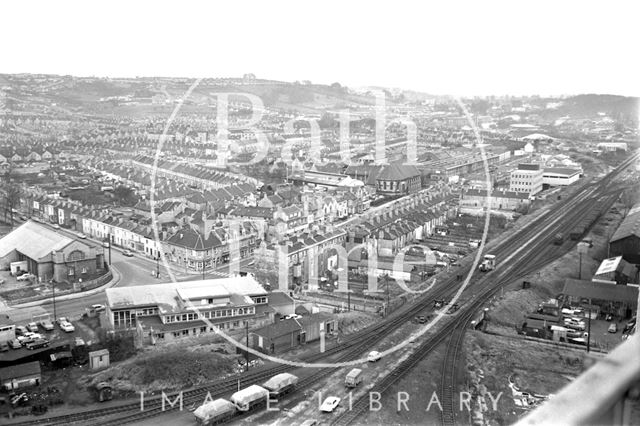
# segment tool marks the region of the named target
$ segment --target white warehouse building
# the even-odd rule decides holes
[[[580,176],[580,170],[571,168],[551,167],[553,168],[545,168],[543,172],[543,185],[550,186],[565,186],[570,185],[578,181]]]
[[[533,164],[525,163],[518,165],[518,169],[512,171],[510,175],[510,183],[509,190],[515,192],[523,192],[534,195],[542,191],[543,187],[543,171],[540,166],[540,164]]]

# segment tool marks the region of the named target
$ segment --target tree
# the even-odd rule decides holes
[[[330,85],[330,88],[337,91],[341,91],[342,89],[341,83],[335,82]]]
[[[12,176],[12,168],[9,168],[4,177],[1,188],[4,211],[4,221],[7,222],[7,217],[9,214],[11,226],[13,227],[13,210],[18,208],[20,204],[21,189],[18,184],[13,181]]]
[[[137,202],[137,198],[133,190],[126,186],[120,185],[114,189],[114,196],[119,202],[122,205],[128,206],[133,205]]]

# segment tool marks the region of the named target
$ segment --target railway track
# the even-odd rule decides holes
[[[342,353],[338,360],[344,361],[351,360],[375,346],[380,337],[393,331],[432,305],[433,301],[439,299],[447,299],[457,292],[456,279],[452,276],[444,281],[438,283],[428,294],[420,296],[414,304],[406,304],[379,323],[368,327],[350,338],[348,342],[331,347],[323,353],[318,353],[301,360],[310,363],[319,361]],[[41,418],[16,424],[17,425],[32,425],[41,424],[54,425],[93,420],[90,424],[101,424],[95,422],[101,418],[123,414],[117,418],[107,420],[103,424],[125,424],[162,414],[162,400],[160,396],[145,401],[145,411],[140,411],[139,401],[124,404],[116,406],[45,418]],[[512,253],[521,245],[521,241],[527,241],[534,236],[545,223],[561,214],[562,207],[566,207],[580,197],[585,198],[602,187],[602,180],[599,186],[588,185],[580,191],[574,193],[553,209],[536,219],[528,226],[516,232],[492,248],[492,252],[497,254],[501,259]],[[238,385],[238,377],[233,377],[216,384],[199,387],[182,393],[184,405],[202,402],[208,393],[214,398],[224,396],[236,390]],[[276,374],[295,369],[295,367],[283,365],[261,367],[239,379],[242,387],[255,383],[259,384]],[[311,376],[308,383],[312,384],[323,378],[327,373],[319,373]],[[446,332],[439,341],[435,337],[429,340],[434,344],[438,343],[452,332],[445,326]],[[622,170],[622,166],[610,173],[611,178]],[[173,393],[167,397],[172,401],[177,397],[178,393]],[[637,154],[623,165],[628,166]],[[469,270],[467,266],[463,272],[467,274]],[[179,408],[174,406],[165,411]],[[424,352],[429,353],[433,347]]]
[[[441,384],[441,391],[447,401],[443,401],[442,423],[446,425],[455,425],[455,415],[453,409],[455,386],[455,372],[463,336],[465,331],[475,312],[505,284],[505,274],[515,272],[507,269],[495,283],[491,285],[471,303],[457,319],[451,322],[441,331],[418,349],[392,373],[387,376],[371,390],[382,393],[412,369],[416,364],[432,351],[449,335],[453,334],[446,354],[443,378]],[[548,250],[555,231],[548,228],[561,229],[569,228],[577,218],[585,216],[599,201],[609,207],[618,197],[619,191],[603,199],[594,199],[593,195],[605,193],[607,186],[611,180],[637,159],[637,153],[602,180],[594,185],[589,185],[571,196],[552,211],[533,222],[539,225],[541,220],[558,219],[568,211],[568,218],[545,228],[546,236],[539,239],[535,247],[531,251],[537,260],[536,268],[556,258],[552,253],[556,249]],[[342,413],[332,424],[345,425],[353,423],[365,410],[369,403],[367,397],[361,397],[353,405],[351,410]],[[526,276],[529,272],[525,266],[520,266],[520,274]],[[529,233],[522,235],[517,234],[520,238]],[[537,230],[537,226],[529,226]],[[513,277],[508,281],[514,281]]]

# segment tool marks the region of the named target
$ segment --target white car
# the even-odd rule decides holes
[[[341,399],[337,397],[330,396],[325,399],[320,408],[320,411],[325,412],[333,412],[336,407],[340,404]]]
[[[65,322],[69,322],[67,318],[65,317],[59,317],[56,321],[58,325],[60,325]]]
[[[27,324],[27,328],[30,332],[35,333],[39,332],[38,331],[38,327],[36,322],[31,322]]]
[[[88,237],[83,233],[78,233],[76,234],[78,238],[82,239],[86,239]]]
[[[22,275],[21,275],[17,277],[17,281],[26,281],[35,278],[32,274],[27,273]]]
[[[71,332],[75,331],[75,327],[69,322],[65,321],[60,324],[60,328],[64,331],[67,332]]]
[[[369,363],[370,362],[375,362],[381,359],[381,354],[377,351],[371,351],[368,355],[367,359]]]

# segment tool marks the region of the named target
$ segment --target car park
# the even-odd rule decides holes
[[[335,409],[340,403],[341,399],[337,397],[331,396],[325,399],[320,408],[320,411],[325,412],[333,412]]]
[[[618,329],[617,328],[617,324],[615,323],[611,323],[609,326],[607,331],[610,333],[617,333]]]
[[[36,322],[31,322],[27,324],[27,328],[30,332],[37,333],[39,330]]]
[[[368,354],[367,358],[368,362],[376,362],[381,359],[381,354],[377,351],[372,351]]]
[[[44,347],[48,347],[49,343],[49,341],[45,339],[37,339],[32,342],[28,343],[25,347],[30,350],[39,349]]]
[[[67,321],[60,323],[60,327],[63,331],[67,332],[71,332],[75,331],[75,327],[69,322]]]

